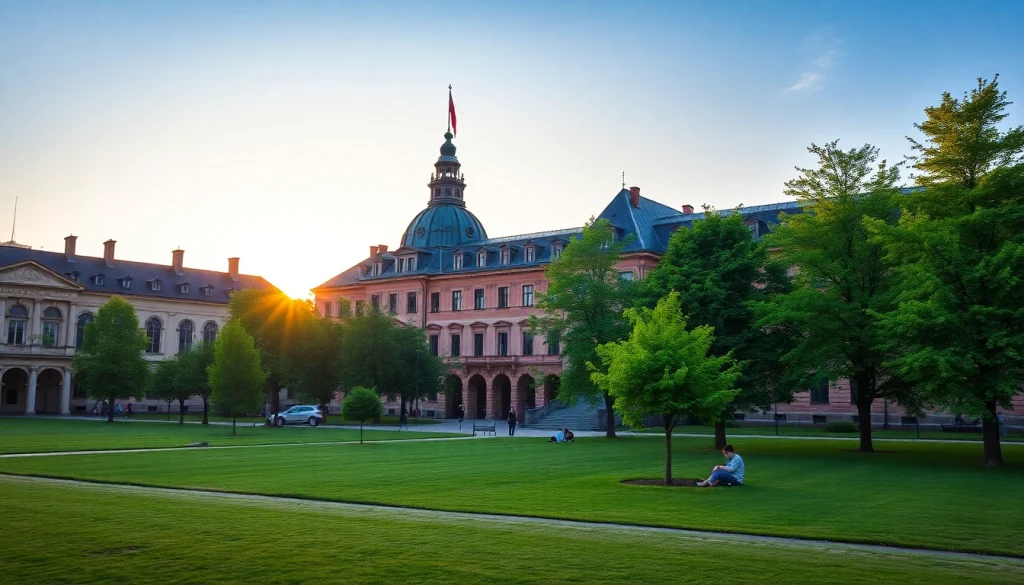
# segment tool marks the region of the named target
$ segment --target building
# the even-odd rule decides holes
[[[390,312],[399,321],[425,329],[431,353],[444,356],[453,364],[449,378],[450,397],[433,395],[420,409],[427,417],[453,417],[458,404],[463,403],[469,418],[504,418],[512,405],[519,413],[545,405],[555,394],[562,365],[557,340],[535,339],[527,327],[537,294],[545,289],[544,268],[582,228],[490,238],[480,220],[466,208],[466,185],[451,134],[447,132],[429,184],[428,205],[412,219],[394,251],[385,244],[370,246],[368,258],[313,289],[317,309],[325,316],[340,317],[344,307],[359,313],[368,305]],[[618,266],[622,278],[644,278],[665,251],[672,233],[704,217],[690,205],[673,208],[641,196],[639,187],[622,188],[596,217],[608,220],[620,238],[631,237]],[[819,423],[857,418],[848,380],[823,381],[820,386],[798,394],[795,403],[778,406],[778,413],[743,413],[744,420]],[[797,201],[740,208],[746,224],[758,238],[767,233],[782,214],[802,212]],[[879,400],[875,405],[875,423],[910,424],[916,421],[897,408]],[[396,414],[397,404],[388,404],[389,413]]]
[[[263,277],[239,274],[239,258],[229,258],[227,272],[185,268],[183,250],[173,250],[170,265],[126,261],[115,257],[115,240],[104,242],[103,257],[79,256],[76,249],[77,236],[66,236],[64,253],[30,249],[25,246],[0,245],[0,385],[0,414],[65,414],[92,410],[81,388],[74,384],[73,360],[76,350],[82,347],[86,324],[92,321],[97,310],[115,294],[126,298],[134,307],[150,341],[145,357],[154,363],[186,350],[197,341],[213,341],[228,318],[228,304],[231,292],[247,288],[274,289]],[[161,403],[136,396],[139,410],[160,411]],[[201,405],[198,399],[190,404]]]

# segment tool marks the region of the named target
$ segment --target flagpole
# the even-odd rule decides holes
[[[451,116],[449,111],[446,116],[447,120],[447,132],[451,132]],[[452,85],[449,85],[449,106],[452,102]]]

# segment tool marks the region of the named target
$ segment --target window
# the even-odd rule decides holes
[[[388,307],[389,313],[393,314],[397,314],[398,310],[398,293],[389,293]]]
[[[486,264],[486,251],[482,250],[477,253],[477,267],[484,267]]]
[[[524,261],[528,263],[534,262],[536,254],[534,246],[530,246],[525,248],[525,256]]]
[[[497,348],[499,356],[508,356],[508,332],[498,332],[497,337]]]
[[[68,279],[73,281],[78,282],[80,277],[80,273],[76,271],[71,271],[73,272],[66,273],[66,275],[65,275]]]
[[[417,313],[418,309],[417,294],[416,292],[407,292],[407,302],[406,313]]]
[[[151,291],[160,291],[162,287],[162,282],[158,280],[154,280],[149,282]]]
[[[211,297],[213,296],[213,292],[214,290],[212,286],[207,286],[202,288],[202,289],[204,296]]]
[[[131,289],[132,282],[131,278],[126,277],[124,278],[119,279],[119,281],[121,288],[126,289]]]
[[[371,306],[374,311],[379,311],[380,309],[381,297],[378,293],[374,295],[371,295]]]
[[[413,257],[407,260],[407,264],[408,270],[409,271],[411,272],[416,270],[416,259],[417,258]]]
[[[382,272],[382,264],[379,262],[375,262],[373,265],[373,272],[372,272],[374,276],[379,276]]]
[[[829,380],[826,378],[817,381],[811,390],[810,399],[812,404],[829,404]]]
[[[547,355],[551,356],[555,356],[560,355],[560,341],[557,335],[553,335],[548,337],[547,344]]]
[[[149,340],[149,345],[147,348],[146,352],[151,354],[160,353],[160,340],[162,332],[162,324],[156,317],[152,317],[146,321],[146,334]]]
[[[435,313],[440,311],[440,292],[431,293],[430,302],[430,312]]]
[[[523,307],[532,307],[534,304],[534,289],[533,285],[523,285],[522,289],[523,299]]]
[[[508,308],[509,304],[509,287],[498,287],[498,308]]]
[[[632,281],[634,278],[634,273],[631,271],[624,271],[619,273],[619,278],[624,281]]]
[[[561,258],[563,249],[563,245],[561,243],[557,243],[553,245],[552,252],[552,256],[555,260]]]
[[[462,290],[457,290],[452,292],[452,311],[462,311]]]
[[[484,333],[474,333],[474,356],[479,357],[483,356],[484,352]]]
[[[190,320],[185,320],[180,323],[178,328],[179,334],[178,349],[178,353],[183,353],[187,351],[192,347],[193,343],[194,324]]]
[[[210,321],[205,324],[203,330],[203,343],[208,344],[214,343],[218,334],[218,325],[214,322]]]
[[[13,345],[24,345],[26,336],[28,311],[27,308],[21,305],[13,305],[8,312],[8,339],[7,343]]]
[[[331,317],[332,315],[332,303],[330,302],[327,302],[323,303],[323,311],[324,317]]]
[[[484,295],[485,293],[484,289],[474,289],[474,310],[481,310],[485,308],[485,299]]]
[[[60,321],[62,316],[61,311],[54,307],[48,307],[43,312],[42,316],[43,320],[42,327],[42,345],[46,347],[55,347],[58,345]]]
[[[461,334],[451,334],[451,356],[455,357],[459,357],[461,354]]]
[[[398,258],[397,273],[401,273],[405,272],[406,263],[406,259],[404,258],[400,258],[399,260]]]
[[[178,285],[179,287],[179,292],[182,294],[188,294],[189,292],[189,286],[187,283],[183,283]]]
[[[454,255],[453,260],[454,269],[459,270],[463,268],[464,259],[464,255],[460,252],[456,252]]]
[[[93,322],[94,318],[93,314],[89,313],[83,313],[78,316],[76,323],[76,336],[75,345],[76,349],[81,349],[84,343],[85,333],[87,324]]]
[[[528,332],[523,332],[522,336],[523,350],[522,355],[526,356],[530,356],[534,355],[533,349],[534,345],[534,337],[532,333]]]
[[[92,277],[93,281],[93,284],[99,286],[104,286],[105,282],[105,277],[101,274],[97,274]]]
[[[507,248],[503,248],[500,253],[500,262],[502,265],[506,265],[510,264],[511,250]]]
[[[438,356],[439,352],[439,337],[436,333],[429,336],[429,347],[430,355],[434,356]]]

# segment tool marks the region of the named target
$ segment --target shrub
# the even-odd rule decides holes
[[[851,421],[833,421],[831,422],[827,422],[824,427],[824,432],[837,433],[858,433],[858,428],[857,424]]]

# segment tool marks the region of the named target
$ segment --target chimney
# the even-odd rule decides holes
[[[378,250],[379,250],[378,246],[370,246],[370,257],[375,259],[378,255]]]
[[[381,253],[382,254],[387,252],[388,250],[388,246],[386,245],[378,245],[379,253]]]
[[[67,262],[75,262],[76,252],[76,244],[77,236],[71,235],[64,238],[65,244],[65,254]]]
[[[685,204],[682,206],[682,210],[684,214],[690,214],[694,213],[694,209],[693,205]]]
[[[115,242],[113,239],[104,242],[104,260],[107,267],[113,267],[114,256],[116,240]]]
[[[183,257],[184,251],[180,249],[175,249],[177,250],[172,251],[172,266],[176,275],[183,276]]]
[[[239,257],[233,257],[228,259],[229,271],[230,276],[232,280],[237,282],[239,278]]]
[[[640,204],[640,188],[635,186],[629,188],[630,196],[630,200],[633,207],[639,208]]]

